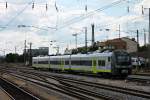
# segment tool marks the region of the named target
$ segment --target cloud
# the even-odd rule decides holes
[[[48,0],[42,1],[44,0],[36,0],[35,3],[35,7],[32,11],[32,4],[27,7],[20,15],[15,18],[13,17],[15,16],[25,7],[24,3],[30,2],[30,0],[23,0],[25,1],[20,0],[12,1],[14,0],[9,0],[8,2],[9,4],[7,9],[5,9],[5,5],[4,4],[0,4],[0,17],[0,27],[1,27],[5,26],[10,20],[14,18],[14,19],[5,30],[0,31],[1,42],[0,48],[2,49],[6,49],[6,53],[13,52],[14,52],[14,47],[17,46],[18,48],[18,53],[22,53],[24,45],[24,41],[26,37],[28,42],[33,42],[33,48],[37,48],[41,46],[49,46],[49,42],[47,41],[53,40],[57,40],[58,42],[53,44],[55,45],[53,46],[59,45],[61,48],[61,53],[67,46],[68,43],[70,48],[76,47],[75,46],[74,37],[71,35],[74,33],[78,33],[80,34],[78,38],[79,47],[84,45],[84,27],[88,27],[88,40],[91,40],[91,24],[94,23],[95,25],[95,37],[96,41],[98,41],[105,40],[109,34],[109,38],[113,38],[118,36],[118,27],[119,23],[121,26],[121,30],[127,31],[131,28],[135,28],[135,22],[139,23],[139,25],[144,22],[145,24],[147,19],[142,17],[141,15],[139,18],[140,11],[139,7],[140,8],[142,4],[146,7],[147,7],[150,1],[148,0],[143,0],[140,3],[133,5],[134,10],[129,14],[125,16],[119,17],[109,15],[105,12],[95,12],[95,14],[83,20],[83,19],[80,20],[81,17],[85,16],[85,2],[80,0],[76,1],[72,0],[69,1],[59,0],[56,1],[59,11],[60,12],[57,12],[54,4],[55,4],[55,0],[50,1]],[[90,1],[88,0],[87,4],[88,6],[88,12],[92,11],[103,6],[113,2],[112,0],[94,0]],[[21,25],[33,26],[35,27],[31,27],[19,28],[16,26]],[[100,29],[106,29],[104,28],[108,28],[112,30],[110,32],[100,31]],[[45,3],[48,3],[48,9],[46,12]],[[123,37],[124,36],[128,36],[125,32],[121,32]],[[58,30],[52,29],[47,27],[51,27],[58,28]],[[7,41],[11,41],[11,43],[7,43],[7,46],[6,43]],[[75,18],[76,19],[71,22],[70,20]],[[145,26],[139,26],[142,28]],[[52,51],[55,52],[54,48]],[[111,13],[115,12],[117,11],[111,11],[113,12]],[[27,34],[25,37],[25,33]],[[1,51],[0,54],[2,54]],[[42,29],[47,29],[45,30]]]

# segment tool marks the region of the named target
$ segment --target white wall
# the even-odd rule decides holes
[[[127,43],[127,52],[129,53],[133,52],[137,52],[137,42],[131,40],[127,38],[123,38],[121,39]]]

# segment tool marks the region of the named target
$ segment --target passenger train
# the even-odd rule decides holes
[[[51,56],[37,57],[33,57],[32,59],[32,63],[33,67],[38,69],[39,68],[47,68],[51,70],[66,71],[83,72],[88,72],[97,74],[101,74],[118,75],[127,75],[131,73],[131,59],[130,55],[126,52],[121,50],[118,50],[110,52],[107,51],[99,53],[84,54],[68,55]]]

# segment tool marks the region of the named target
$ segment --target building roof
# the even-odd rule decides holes
[[[125,37],[120,38],[122,39],[126,39],[133,42],[137,43],[137,41],[135,41],[135,38],[129,39],[131,38]]]
[[[125,46],[126,44],[126,42],[119,38],[116,39],[108,40],[104,42],[99,42],[98,45],[103,47],[104,46],[113,45],[117,45],[120,46],[118,45],[122,46],[120,45]]]
[[[99,46],[105,46],[110,44],[119,45],[126,45],[126,41],[122,40],[125,39],[126,39],[133,42],[138,43],[134,40],[136,39],[131,39],[127,37],[123,37],[121,38],[117,38],[109,40],[102,42],[97,42]]]
[[[116,43],[123,42],[121,43],[126,42],[124,41],[120,38],[115,38],[117,39],[108,40],[104,43]]]

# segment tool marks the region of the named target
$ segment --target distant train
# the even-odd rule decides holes
[[[47,68],[51,70],[66,71],[83,72],[87,72],[99,74],[119,75],[127,75],[131,73],[131,59],[130,55],[126,52],[124,51],[119,50],[110,52],[106,51],[101,53],[85,54],[69,55],[52,56],[38,57],[33,57],[32,60],[33,67],[38,69],[39,68]]]

